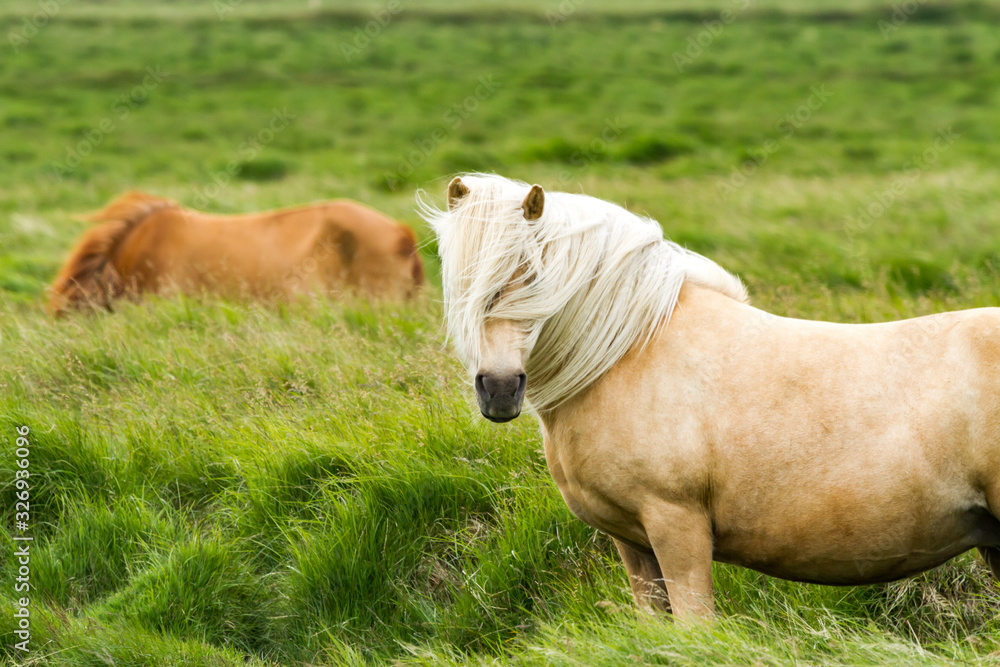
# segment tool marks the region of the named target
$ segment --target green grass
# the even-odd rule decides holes
[[[500,427],[480,420],[461,372],[444,345],[434,241],[413,210],[417,187],[437,202],[452,172],[481,169],[620,202],[660,219],[669,236],[743,276],[757,305],[780,314],[847,321],[877,321],[1000,302],[1000,125],[996,124],[1000,72],[999,8],[993,4],[926,4],[886,40],[877,23],[891,17],[892,7],[863,0],[754,3],[678,72],[674,60],[730,2],[585,2],[563,22],[549,23],[560,4],[408,2],[366,47],[344,54],[379,4],[244,1],[220,20],[210,3],[69,2],[16,53],[7,40],[40,5],[16,0],[0,9],[0,438],[0,545],[14,549],[14,427],[31,427],[33,664],[83,665],[402,664],[925,664],[995,662],[1000,651],[1000,592],[972,554],[924,576],[887,586],[834,588],[788,583],[725,565],[715,569],[720,622],[691,630],[634,615],[624,573],[608,540],[571,516],[550,479],[531,417]],[[406,306],[306,301],[276,308],[201,299],[153,299],[106,314],[52,321],[42,313],[44,291],[83,224],[74,218],[126,189],[143,189],[214,211],[247,211],[342,196],[360,199],[416,227],[433,283],[421,299]],[[13,660],[16,563],[0,558],[0,651]],[[925,155],[945,127],[958,138]]]

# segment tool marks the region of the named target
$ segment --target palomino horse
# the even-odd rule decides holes
[[[840,585],[890,581],[932,568],[976,546],[997,576],[1000,566],[1000,309],[969,310],[882,324],[848,325],[783,318],[750,307],[742,283],[711,261],[664,240],[659,225],[609,203],[581,195],[554,193],[496,176],[469,175],[449,184],[447,212],[424,211],[439,237],[449,335],[472,375],[480,409],[490,421],[505,422],[518,416],[525,396],[540,416],[547,464],[568,506],[577,517],[614,537],[639,607],[671,609],[679,619],[713,615],[712,560],[736,564],[790,580]]]
[[[283,210],[236,216],[211,215],[185,209],[172,201],[133,191],[118,198],[89,220],[104,223],[87,231],[70,255],[51,288],[50,312],[60,314],[67,310],[96,306],[110,308],[111,302],[118,297],[176,290],[191,293],[204,291],[229,296],[247,296],[257,298],[287,298],[295,294],[352,291],[375,297],[398,298],[410,296],[423,282],[423,269],[412,230],[365,206],[349,200],[332,201]]]

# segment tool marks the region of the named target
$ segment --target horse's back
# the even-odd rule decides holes
[[[184,290],[207,290],[229,294],[236,292],[257,296],[270,296],[313,291],[333,292],[359,288],[372,296],[405,296],[415,288],[412,266],[420,261],[412,242],[407,245],[408,253],[400,250],[413,235],[409,228],[361,204],[346,199],[281,210],[241,215],[214,215],[181,209],[156,211],[132,235],[119,254],[117,261],[140,291],[161,291],[169,286]]]

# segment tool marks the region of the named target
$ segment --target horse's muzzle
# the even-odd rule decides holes
[[[476,374],[475,385],[478,403],[483,416],[494,422],[501,423],[509,421],[520,415],[526,386],[526,377],[525,373],[504,375],[481,374]]]

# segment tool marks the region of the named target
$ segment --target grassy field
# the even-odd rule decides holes
[[[461,371],[444,346],[434,242],[413,210],[418,187],[437,202],[452,172],[478,169],[611,199],[659,219],[668,235],[744,277],[756,305],[784,315],[863,322],[1000,303],[1000,32],[1000,4],[918,3],[912,16],[866,0],[641,2],[622,10],[609,0],[550,2],[163,2],[13,2],[0,9],[0,507],[0,637],[5,658],[42,665],[445,664],[932,664],[1000,661],[1000,591],[972,553],[922,577],[886,586],[838,588],[793,584],[727,566],[715,567],[719,623],[689,630],[634,615],[625,576],[608,539],[571,517],[549,477],[532,417],[498,427],[479,418]],[[197,299],[152,300],[107,314],[53,321],[43,313],[44,289],[84,224],[74,219],[126,189],[142,189],[211,211],[247,211],[343,196],[367,202],[416,227],[433,284],[408,306],[302,302],[279,308]],[[32,639],[27,657],[15,650],[15,452],[16,427],[30,427]]]

